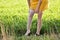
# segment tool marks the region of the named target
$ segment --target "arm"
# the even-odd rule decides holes
[[[28,1],[28,5],[30,9],[30,0],[26,0]]]
[[[39,0],[38,5],[37,3],[37,7],[39,10],[42,0]]]
[[[37,14],[39,11],[39,9],[42,2],[42,0],[39,0],[36,8],[35,11]]]

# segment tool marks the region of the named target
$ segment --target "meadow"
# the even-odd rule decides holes
[[[43,12],[42,21],[43,22],[42,25],[41,33],[40,34],[42,35],[38,36],[34,36],[36,31],[37,21],[37,14],[35,14],[32,21],[31,30],[32,34],[29,36],[28,37],[24,36],[24,35],[26,31],[27,19],[29,12],[28,14],[29,8],[28,7],[27,0],[22,0],[24,1],[20,0],[0,0],[0,39],[2,39],[1,25],[2,22],[4,26],[3,27],[5,28],[5,32],[6,32],[9,39],[10,40],[60,40],[60,3],[59,5],[60,1],[60,0],[49,0],[49,5],[48,9]]]

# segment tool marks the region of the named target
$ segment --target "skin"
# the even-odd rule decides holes
[[[39,0],[39,1],[35,10],[35,13],[39,13],[39,10],[42,0]]]
[[[26,0],[28,1],[28,5],[30,9],[30,0]]]
[[[27,30],[25,34],[26,35],[28,35],[30,33],[30,29],[32,21],[32,20],[34,13],[38,13],[38,17],[37,24],[37,29],[36,34],[38,34],[39,36],[40,32],[42,23],[42,11],[39,11],[39,10],[41,3],[42,0],[39,0],[39,1],[35,10],[31,10],[30,8],[29,13],[27,25]],[[29,9],[30,7],[30,0],[26,0],[28,1]]]

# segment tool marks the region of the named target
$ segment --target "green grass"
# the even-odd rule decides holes
[[[0,0],[0,21],[4,23],[4,26],[6,29],[8,31],[9,35],[12,35],[12,32],[13,34],[15,33],[16,36],[17,36],[17,39],[16,40],[28,40],[28,38],[25,37],[25,36],[22,36],[22,35],[24,35],[25,32],[26,32],[27,18],[28,17],[28,4],[27,4],[27,0],[23,0],[22,2],[21,0]],[[42,21],[43,23],[42,24],[41,34],[44,34],[41,36],[42,39],[41,40],[50,40],[50,39],[48,39],[49,37],[48,38],[44,39],[45,37],[47,37],[47,35],[44,36],[45,33],[48,33],[49,34],[49,33],[52,33],[54,31],[55,33],[60,33],[60,0],[49,0],[49,6],[47,10],[44,11],[44,13],[43,13]],[[34,17],[33,17],[33,22],[32,22],[31,32],[32,32],[32,34],[35,34],[36,31],[36,26],[37,26],[37,14],[34,15]],[[35,40],[36,39],[36,40],[39,40],[40,39],[40,37],[34,37],[34,36],[32,36],[29,38],[29,40],[31,39],[31,40]],[[52,38],[51,40],[56,40]],[[0,30],[0,33],[1,33],[1,30]],[[12,31],[12,30],[14,30]],[[14,31],[14,33],[13,32]],[[20,37],[21,36],[21,37]]]
[[[58,36],[54,34],[48,35],[49,34],[45,35],[46,34],[38,36],[33,35],[27,36],[22,36],[18,37],[14,36],[14,37],[12,36],[8,39],[13,40],[11,39],[15,40],[59,40],[60,39],[59,36]]]

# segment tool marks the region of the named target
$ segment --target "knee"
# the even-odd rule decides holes
[[[42,11],[38,11],[40,12],[37,14],[42,15]]]
[[[34,11],[32,10],[30,10],[29,13],[29,17],[32,17],[34,15]]]

